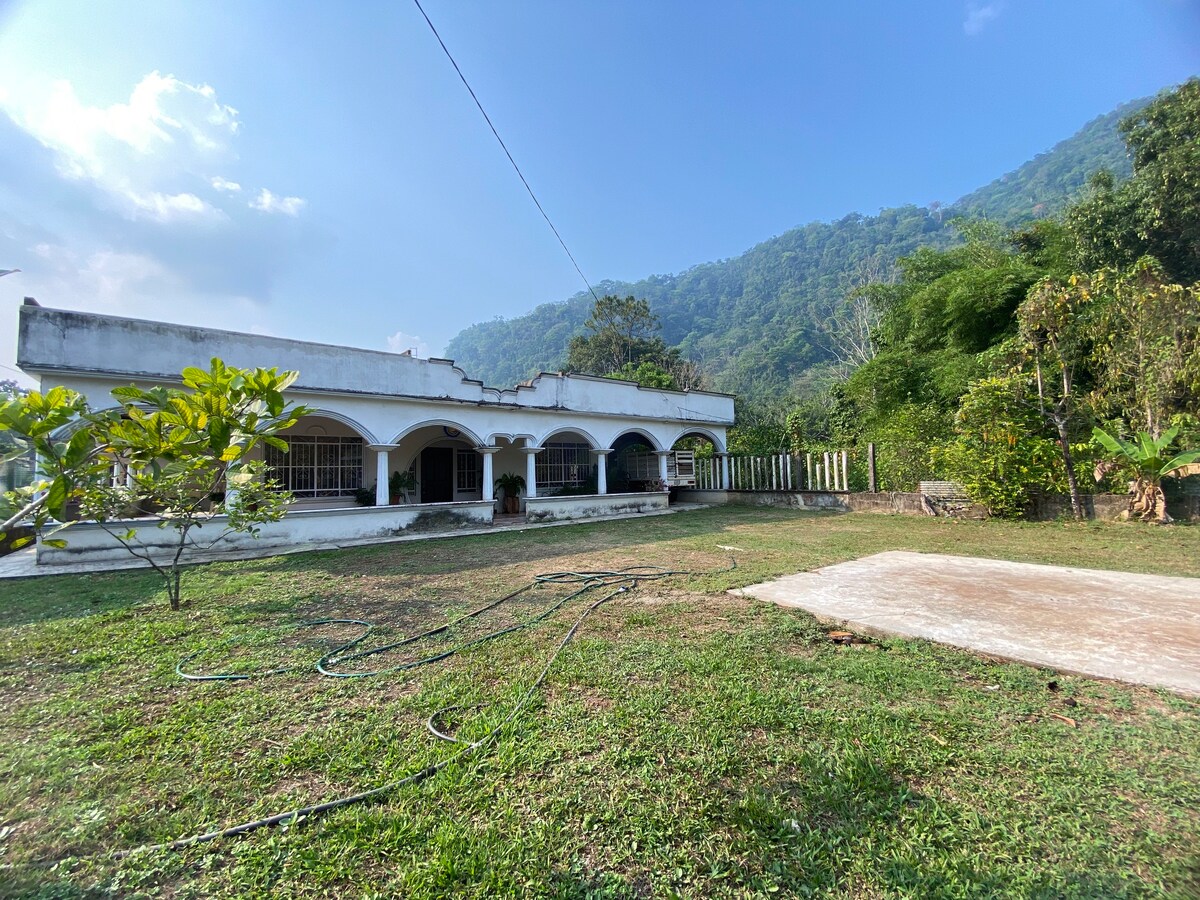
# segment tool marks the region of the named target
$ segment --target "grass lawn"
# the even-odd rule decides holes
[[[132,572],[0,583],[0,896],[72,897],[343,896],[660,896],[1049,897],[1200,896],[1200,704],[1169,693],[1063,675],[911,640],[835,646],[809,615],[727,595],[725,589],[892,548],[1200,576],[1200,528],[1105,524],[1020,524],[731,508],[660,517],[199,566],[184,575],[191,608],[172,614],[153,575]],[[598,609],[555,663],[533,703],[489,749],[413,787],[294,826],[197,846],[118,859],[116,851],[236,823],[396,780],[458,750],[429,736],[425,718],[446,704],[487,705],[457,713],[460,736],[474,739],[498,722],[528,686],[586,603],[579,598],[540,624],[422,668],[358,680],[323,679],[309,668],[322,652],[359,632],[348,625],[302,630],[295,623],[319,617],[364,618],[381,626],[371,641],[395,640],[513,590],[540,572],[654,564],[698,570],[721,570],[730,554],[717,545],[740,547],[736,571],[646,584]],[[454,641],[532,615],[566,590],[538,588],[463,628]],[[188,666],[209,672],[297,664],[297,671],[253,681],[186,683],[174,674],[179,659],[199,650]],[[362,662],[393,665],[420,655],[409,649]]]

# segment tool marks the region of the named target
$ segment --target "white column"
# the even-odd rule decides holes
[[[368,445],[368,449],[376,451],[376,506],[388,506],[390,501],[388,484],[389,478],[389,452],[398,445],[386,444],[378,444],[374,445]]]
[[[536,454],[540,452],[544,448],[533,446],[527,446],[520,449],[526,456],[526,499],[537,498],[536,479]]]
[[[669,476],[668,467],[668,459],[672,452],[668,450],[666,451],[654,451],[658,457],[659,478],[666,485]]]
[[[719,454],[721,463],[721,489],[726,491],[731,489],[730,478],[729,453]]]
[[[607,455],[613,451],[610,449],[602,449],[592,451],[597,456],[597,492],[601,495],[607,494],[607,465],[606,463]]]
[[[842,491],[848,491],[848,452],[844,450],[841,451],[842,487]]]
[[[490,501],[495,499],[494,486],[493,456],[500,448],[493,446],[476,447],[477,452],[482,455],[482,483],[481,487],[482,493],[481,500]]]
[[[225,477],[226,481],[225,486],[225,490],[224,507],[226,512],[237,505],[238,499],[238,491],[231,480],[231,476],[235,474],[236,470],[232,466],[226,469]]]

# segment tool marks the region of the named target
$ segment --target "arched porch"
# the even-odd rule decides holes
[[[287,451],[263,443],[261,453],[271,476],[294,495],[292,509],[330,509],[354,506],[364,497],[366,449],[374,439],[368,431],[349,418],[323,410],[319,410],[301,418],[294,426],[277,436],[287,444]]]

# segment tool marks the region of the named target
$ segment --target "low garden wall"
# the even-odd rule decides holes
[[[841,511],[849,511],[848,499],[851,495],[841,492],[804,491],[703,490],[682,488],[677,491],[679,501],[719,505],[760,506],[805,509],[827,509]]]
[[[1082,496],[1085,516],[1092,519],[1107,520],[1117,519],[1129,507],[1129,497],[1125,494],[1099,494]],[[1071,505],[1069,496],[1055,496],[1038,498],[1027,515],[1030,519],[1041,521],[1053,520],[1071,516]],[[1200,521],[1200,496],[1195,495],[1171,496],[1167,502],[1167,511],[1175,519],[1181,521]]]
[[[281,521],[263,525],[257,538],[247,534],[231,534],[210,548],[205,534],[218,534],[226,518],[220,515],[193,533],[196,545],[185,552],[185,558],[194,561],[218,559],[229,552],[366,542],[426,531],[444,531],[488,525],[492,522],[493,504],[490,500],[379,507],[357,507],[328,510],[301,510],[290,512]],[[50,566],[80,562],[127,561],[132,555],[102,528],[93,522],[80,522],[55,535],[68,541],[66,548],[56,548],[38,543],[38,564]],[[174,553],[175,532],[168,528],[158,528],[158,519],[133,519],[109,524],[113,531],[137,530],[140,543],[156,557]]]
[[[525,499],[528,522],[543,522],[590,518],[622,514],[643,513],[668,509],[668,492],[657,492],[620,493],[597,495],[536,497]]]
[[[928,515],[920,492],[880,492],[876,493],[739,491],[680,489],[677,496],[683,501],[715,505],[767,506],[806,509],[827,509],[845,511],[916,515]],[[1088,519],[1115,520],[1128,506],[1128,497],[1123,494],[1086,495],[1082,498],[1085,515]],[[1040,497],[1026,514],[1027,521],[1048,521],[1071,516],[1070,498],[1066,496]],[[1177,521],[1200,521],[1200,496],[1186,495],[1168,500],[1168,511]],[[976,504],[941,513],[959,517],[974,518],[987,517],[986,509]]]

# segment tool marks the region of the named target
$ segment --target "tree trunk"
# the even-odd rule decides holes
[[[1169,524],[1173,521],[1166,509],[1165,497],[1161,486],[1139,477],[1130,487],[1130,501],[1128,514],[1131,519],[1135,518],[1141,521],[1154,521],[1160,524]]]
[[[1056,428],[1059,435],[1059,441],[1066,470],[1073,515],[1076,521],[1081,521],[1085,518],[1082,501],[1071,454],[1067,426],[1067,421],[1065,417],[1056,417],[1055,422]]]

